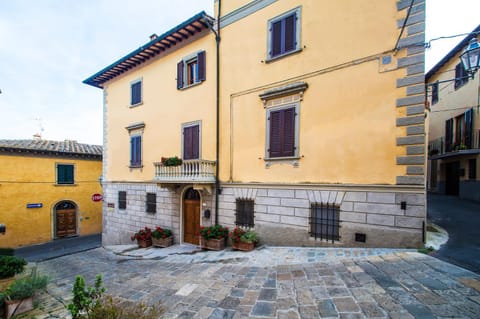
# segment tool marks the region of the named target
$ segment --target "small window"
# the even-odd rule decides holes
[[[156,213],[156,193],[147,193],[146,200],[146,212],[149,213]]]
[[[477,169],[476,159],[469,159],[469,179],[472,180],[476,180],[477,173]]]
[[[242,199],[236,199],[236,219],[235,224],[238,226],[250,227],[254,227],[254,200]]]
[[[271,109],[267,110],[267,151],[266,158],[273,158],[294,157],[298,155],[298,149],[297,145],[298,141],[298,116],[297,112],[298,104],[279,108]]]
[[[455,81],[454,86],[455,90],[461,87],[467,83],[468,81],[468,76],[467,72],[464,67],[462,63],[460,63],[456,65],[455,70]]]
[[[316,239],[318,238],[327,240],[331,240],[332,242],[340,240],[339,231],[340,226],[339,223],[339,208],[338,206],[322,203],[320,204],[314,203],[311,208],[310,229],[310,235]]]
[[[206,51],[201,51],[196,54],[185,58],[177,64],[177,89],[182,89],[198,83],[200,83],[206,80]]]
[[[432,86],[432,105],[436,104],[438,102],[439,98],[439,84],[437,80]]]
[[[272,59],[296,51],[300,49],[300,8],[297,8],[271,20],[268,23],[269,36],[268,41],[268,59]]]
[[[137,135],[135,136],[131,136],[130,139],[130,146],[131,144],[130,153],[130,166],[133,167],[141,167],[142,165],[142,137],[141,135]]]
[[[68,164],[57,164],[57,184],[74,184],[74,165]]]
[[[127,205],[127,199],[126,201],[127,192],[125,191],[119,191],[118,194],[118,205],[119,209],[126,209]]]
[[[133,106],[142,103],[142,82],[141,80],[137,80],[137,81],[131,83],[131,100],[130,105]]]

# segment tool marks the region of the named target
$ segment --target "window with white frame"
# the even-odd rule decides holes
[[[289,54],[300,50],[300,32],[301,28],[300,25],[301,7],[298,7],[268,21],[268,60]]]

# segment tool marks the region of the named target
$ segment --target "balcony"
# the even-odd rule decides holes
[[[445,136],[439,138],[429,142],[428,149],[428,153],[429,159],[439,159],[443,158],[463,155],[476,154],[480,153],[480,130],[474,130],[471,135],[471,139],[464,139],[465,143],[455,141],[451,143],[447,143]]]
[[[202,159],[195,160],[184,160],[179,166],[165,166],[160,162],[154,163],[155,169],[155,174],[154,181],[167,184],[184,183],[206,184],[215,183],[215,168],[216,162]]]

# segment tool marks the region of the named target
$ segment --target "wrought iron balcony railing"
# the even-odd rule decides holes
[[[155,169],[155,175],[154,180],[158,182],[167,183],[215,183],[215,168],[216,162],[202,159],[197,159],[195,160],[184,160],[179,166],[166,166],[159,162],[154,163]]]
[[[447,142],[444,136],[434,140],[430,141],[428,145],[428,153],[429,157],[439,156],[455,152],[466,153],[471,153],[471,150],[480,150],[480,130],[475,130],[471,136],[471,139],[468,139],[468,142],[465,143],[453,141],[454,142]]]

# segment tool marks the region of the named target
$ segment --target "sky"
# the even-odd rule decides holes
[[[145,0],[139,1],[127,0],[0,0],[0,139],[31,139],[35,133],[41,133],[42,138],[59,141],[68,139],[91,144],[102,144],[102,90],[81,83],[85,79],[149,41],[148,36],[154,33],[161,34],[203,10],[213,16],[213,0]],[[471,32],[479,23],[480,0],[427,0],[427,22],[426,39]],[[426,50],[426,68],[429,69],[463,38],[459,37],[451,40],[439,40],[431,43],[431,48]]]

